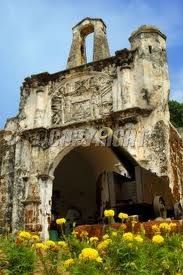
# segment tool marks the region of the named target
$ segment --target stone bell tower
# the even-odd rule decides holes
[[[90,33],[94,33],[93,52],[93,61],[97,61],[111,56],[110,55],[108,43],[106,36],[106,26],[103,20],[99,19],[85,18],[76,25],[73,28],[73,38],[70,52],[67,64],[67,68],[70,68],[82,65],[87,63],[86,53],[85,40],[86,36],[90,34]]]

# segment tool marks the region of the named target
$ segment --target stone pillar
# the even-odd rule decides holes
[[[7,227],[9,223],[7,215],[8,198],[8,190],[7,186],[6,177],[4,176],[0,176],[0,203],[1,207],[0,216],[0,232],[7,228]]]
[[[44,92],[44,90],[40,89],[36,91],[36,97],[37,101],[36,104],[35,116],[34,123],[34,127],[41,127],[43,124],[43,119],[45,107]]]
[[[49,231],[49,224],[51,219],[51,215],[52,197],[52,193],[53,183],[54,177],[46,174],[40,174],[42,175],[38,175],[38,179],[40,188],[40,202],[39,208],[41,213],[40,214],[40,220],[42,229],[41,236],[43,239],[47,239],[49,238],[49,234],[48,229]]]
[[[40,222],[40,217],[39,206],[41,203],[39,191],[39,185],[36,179],[36,177],[37,176],[32,176],[30,181],[30,178],[29,181],[26,199],[23,201],[22,202],[24,206],[24,226],[25,230],[31,231],[34,232],[40,232],[42,229]],[[33,177],[34,177],[35,180],[33,180]]]
[[[67,63],[67,68],[70,68],[74,67],[79,66],[86,63],[86,55],[85,44],[84,40],[81,36],[80,32],[76,31],[78,30],[73,30],[73,38],[71,47],[68,60]]]
[[[136,91],[133,86],[133,80],[131,68],[128,66],[124,67],[122,68],[124,69],[119,70],[118,68],[118,81],[116,89],[115,102],[115,110],[117,111],[124,110],[130,108],[134,108],[132,107],[136,106]]]
[[[1,132],[0,130],[0,231],[4,231],[4,230],[8,231],[11,229],[12,215],[12,197],[14,181],[14,171],[15,149],[13,133],[14,132],[8,131],[10,130],[6,131],[2,130]]]
[[[103,22],[99,21],[98,20],[95,24],[94,35],[94,46],[93,57],[93,61],[97,61],[103,59],[108,58],[110,55],[108,43],[106,35],[106,27]]]
[[[41,202],[39,197],[28,197],[23,203],[25,208],[24,221],[24,226],[25,230],[27,230],[33,232],[41,232],[42,228],[40,223],[39,222],[39,206]]]

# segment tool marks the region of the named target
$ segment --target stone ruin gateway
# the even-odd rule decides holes
[[[67,216],[68,211],[74,207],[82,213],[82,223],[89,223],[95,221],[97,209],[97,183],[101,177],[106,175],[104,171],[114,171],[125,176],[125,170],[116,156],[108,146],[100,146],[97,136],[98,131],[103,127],[110,127],[118,137],[122,145],[139,164],[146,169],[167,180],[176,201],[181,201],[183,189],[183,145],[181,137],[175,128],[171,126],[168,105],[170,86],[166,53],[166,37],[157,27],[146,25],[142,26],[129,37],[131,48],[117,51],[114,56],[110,56],[106,33],[106,26],[102,19],[85,18],[73,28],[73,39],[66,70],[52,74],[42,73],[26,78],[21,88],[21,95],[19,111],[17,116],[8,120],[4,129],[0,131],[0,227],[16,232],[20,228],[41,232],[42,238],[48,238],[48,229],[51,217],[51,212],[56,212],[58,216]],[[93,62],[87,63],[86,55],[85,38],[89,33],[94,33],[93,56]]]

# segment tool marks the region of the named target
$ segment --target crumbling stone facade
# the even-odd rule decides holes
[[[131,48],[118,51],[110,57],[108,44],[106,36],[106,26],[101,19],[85,18],[73,28],[73,39],[66,70],[54,74],[44,73],[26,78],[21,88],[21,96],[19,114],[15,118],[8,120],[4,130],[0,132],[0,199],[1,203],[0,220],[0,227],[8,227],[14,231],[22,227],[41,232],[43,237],[48,238],[48,225],[51,214],[52,194],[55,170],[66,155],[75,148],[82,147],[89,147],[97,141],[96,131],[105,126],[111,127],[117,134],[122,144],[141,165],[160,176],[167,177],[172,191],[178,199],[182,196],[183,179],[183,152],[182,139],[170,123],[168,104],[170,87],[166,51],[166,37],[160,30],[153,26],[143,25],[129,37]],[[94,51],[92,63],[86,63],[85,37],[94,31]],[[105,159],[100,163],[102,170]],[[96,170],[96,177],[101,171]]]

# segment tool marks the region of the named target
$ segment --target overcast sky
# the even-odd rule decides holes
[[[124,48],[129,46],[128,38],[133,30],[143,24],[152,24],[158,26],[167,36],[168,58],[171,83],[171,97],[183,102],[183,0],[177,0],[172,1],[166,0],[76,0],[0,0],[0,33],[1,37],[0,50],[0,128],[2,128],[7,118],[17,115],[19,102],[20,86],[26,76],[47,71],[51,73],[65,69],[67,59],[71,43],[72,35],[72,27],[78,22],[85,17],[99,17],[103,19],[107,25],[107,30],[110,49],[112,55],[117,50]],[[90,38],[88,43],[90,44]]]

